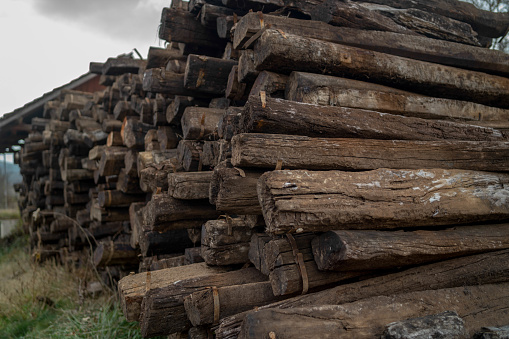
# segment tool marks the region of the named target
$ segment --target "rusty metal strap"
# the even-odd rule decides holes
[[[214,320],[213,324],[217,324],[219,323],[220,315],[220,308],[219,295],[217,287],[213,286],[214,287],[211,287],[213,295],[214,309]]]
[[[303,295],[307,293],[309,289],[309,280],[306,268],[304,262],[302,253],[300,253],[298,247],[294,238],[290,233],[285,233],[292,249],[293,254],[301,276],[303,286],[301,295],[302,294]]]

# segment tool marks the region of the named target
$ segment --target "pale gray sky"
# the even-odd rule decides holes
[[[170,0],[3,0],[0,9],[0,65],[2,65],[2,75],[0,83],[0,116],[22,106],[45,93],[70,81],[87,72],[90,61],[104,62],[107,58],[130,52],[135,47],[145,58],[149,47],[163,45],[156,36],[162,8],[170,5]]]

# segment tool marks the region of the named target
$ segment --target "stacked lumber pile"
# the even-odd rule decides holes
[[[143,183],[153,194],[136,221],[152,232],[167,232],[186,228],[190,234],[200,234],[201,263],[169,260],[151,261],[147,271],[123,278],[118,285],[126,319],[139,322],[143,337],[171,334],[201,339],[214,332],[217,337],[315,337],[331,333],[353,337],[381,336],[387,323],[413,319],[386,329],[386,334],[426,324],[429,331],[455,328],[455,335],[471,335],[482,326],[502,326],[509,323],[509,314],[498,307],[507,302],[509,274],[501,258],[507,256],[509,228],[508,182],[509,61],[506,54],[486,49],[491,39],[503,35],[509,26],[508,15],[485,12],[459,2],[384,1],[321,3],[249,0],[216,2],[196,1],[175,3],[162,11],[160,38],[188,52],[184,75],[172,69],[176,62],[144,72],[143,90],[176,96],[167,108],[167,122],[181,133],[172,172],[164,166]]]
[[[505,53],[486,49],[492,39],[504,35],[509,28],[509,15],[486,12],[459,1],[403,1],[381,0],[328,2],[236,0],[197,1],[176,1],[162,11],[159,36],[168,42],[167,49],[151,48],[143,66],[128,57],[109,60],[101,70],[106,89],[85,103],[83,115],[100,124],[106,138],[82,142],[78,135],[92,132],[63,117],[43,121],[39,131],[49,130],[52,122],[69,123],[64,135],[87,147],[84,154],[72,152],[68,142],[62,142],[62,189],[81,179],[90,199],[85,204],[62,202],[63,212],[77,221],[68,227],[69,249],[92,253],[94,266],[118,270],[117,279],[138,268],[138,273],[125,276],[117,284],[126,320],[139,322],[143,337],[165,336],[203,338],[214,334],[219,338],[281,338],[333,336],[407,338],[415,328],[432,336],[442,332],[451,337],[470,337],[484,326],[501,333],[509,322],[509,257],[509,59]],[[41,196],[34,194],[23,207],[28,220]],[[47,229],[50,216],[44,212],[32,230]],[[24,185],[25,201],[35,188],[32,179]],[[76,169],[87,170],[88,179],[72,176]],[[63,160],[82,156],[78,165]],[[96,238],[90,250],[86,240]]]

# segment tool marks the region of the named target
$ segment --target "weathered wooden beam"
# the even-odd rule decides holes
[[[179,42],[187,44],[197,45],[208,48],[214,51],[219,50],[223,50],[226,42],[219,38],[215,32],[201,25],[199,21],[195,20],[195,16],[187,11],[177,9],[163,8],[161,16],[161,24],[159,30],[159,38],[171,42],[169,41]]]
[[[102,75],[120,75],[126,73],[138,73],[140,69],[145,67],[146,61],[138,59],[134,59],[127,57],[118,57],[116,58],[108,58],[106,62],[103,64],[102,71]]]
[[[152,287],[145,294],[143,302],[140,323],[142,336],[147,337],[169,334],[184,331],[190,328],[191,325],[186,315],[184,305],[184,298],[192,293],[206,289],[210,286],[221,287],[263,281],[267,279],[254,268],[249,268],[225,273],[193,278],[178,278],[178,274],[172,275],[179,280],[173,279],[168,279],[166,283],[158,288]],[[163,321],[169,317],[172,321]],[[181,267],[190,267],[191,265]]]
[[[288,135],[247,133],[235,135],[232,139],[232,165],[237,167],[246,168],[253,167],[271,169],[275,168],[278,161],[282,161],[283,167],[289,169],[332,170],[367,170],[381,168],[410,169],[431,168],[458,169],[488,171],[508,171],[508,164],[506,160],[509,152],[509,142],[501,141],[468,141],[446,140],[424,141],[402,140],[386,140],[343,138],[315,138]],[[481,157],[484,162],[478,162]]]
[[[189,54],[185,71],[184,82],[184,87],[190,90],[211,95],[220,96],[224,95],[228,80],[228,76],[233,66],[237,65],[237,62],[233,60],[227,60],[199,55]]]
[[[166,115],[167,122],[172,125],[180,126],[181,119],[184,112],[187,107],[192,106],[204,107],[208,107],[210,100],[193,98],[194,97],[182,96],[177,95],[167,108]]]
[[[379,139],[408,140],[441,140],[446,139],[453,140],[509,140],[500,131],[456,122],[437,120],[427,120],[415,117],[407,117],[390,114],[382,114],[378,112],[352,108],[311,105],[278,99],[267,98],[263,104],[259,97],[250,97],[244,108],[239,124],[238,132],[243,133],[266,133],[304,135],[314,137],[353,137]],[[382,93],[388,98],[392,98],[389,93]],[[411,114],[404,105],[406,114]],[[509,110],[504,112],[509,116]],[[416,112],[414,115],[419,116]]]
[[[312,306],[280,310],[274,309],[262,310],[248,315],[242,325],[239,338],[258,338],[270,332],[274,333],[276,337],[287,337],[314,338],[326,334],[337,337],[360,338],[368,338],[379,337],[383,332],[385,325],[392,322],[439,313],[450,310],[456,310],[459,316],[465,320],[465,327],[470,337],[477,330],[486,323],[491,323],[495,326],[501,326],[509,322],[509,313],[499,311],[509,300],[509,283],[461,287],[405,293],[397,295],[375,297],[343,305],[330,305]]]
[[[181,227],[190,225],[181,225],[180,221],[196,221],[192,227],[199,227],[205,220],[217,218],[220,214],[213,206],[202,200],[183,200],[175,199],[165,194],[154,194],[143,211],[144,219],[144,224],[152,230],[157,231],[182,228],[192,228],[190,227]]]
[[[228,160],[217,165],[214,169],[213,174],[211,179],[209,199],[210,203],[216,205],[216,209],[222,211],[233,214],[252,215],[261,215],[261,210],[256,189],[258,180],[262,173],[261,171],[244,170],[239,168],[235,168]]]
[[[312,240],[313,255],[320,270],[333,270],[337,271],[383,269],[387,269],[439,261],[454,257],[463,256],[509,248],[506,242],[509,232],[509,224],[497,224],[459,227],[451,229],[435,231],[389,232],[362,230],[347,230],[329,231]]]
[[[129,194],[124,194],[123,192],[115,190],[107,190],[98,192],[98,200],[99,206],[104,207],[111,207],[109,206],[115,207],[128,206],[132,203],[144,201],[145,199],[145,195]]]
[[[471,101],[492,106],[505,108],[509,107],[508,93],[509,79],[483,73],[455,68],[386,54],[322,41],[288,34],[283,37],[278,31],[268,30],[261,35],[255,46],[254,53],[254,65],[257,70],[266,70],[287,73],[297,70],[343,76],[360,80],[368,79],[373,82],[413,91],[424,94],[460,100],[468,97]],[[310,50],[321,52],[309,54]]]
[[[284,32],[310,38],[376,51],[399,56],[451,66],[502,75],[507,75],[509,71],[509,62],[503,52],[447,41],[432,39],[427,37],[390,32],[367,30],[345,27],[332,26],[320,21],[294,19],[280,16],[263,15],[264,25],[270,25],[274,29],[280,29]],[[246,41],[261,30],[259,13],[247,13],[236,25],[234,33],[233,46],[240,49]]]
[[[509,179],[508,174],[469,171],[432,169],[428,170],[400,170],[380,169],[366,172],[349,172],[333,171],[323,172],[301,171],[275,171],[266,173],[260,178],[258,192],[268,231],[275,233],[283,233],[291,230],[306,231],[324,231],[338,229],[381,229],[403,227],[438,226],[501,220],[507,219],[509,211],[506,203],[507,189],[505,184]]]
[[[168,174],[168,190],[170,196],[176,199],[190,200],[201,199],[208,199],[210,182],[212,177],[212,172],[190,172],[172,173]]]
[[[115,241],[108,242],[101,242],[98,246],[94,251],[94,255],[93,260],[94,266],[99,267],[111,266],[116,265],[137,265],[139,262],[138,256],[138,252],[130,246],[131,245],[126,243]]]
[[[421,0],[415,1],[377,0],[363,0],[363,2],[370,2],[402,9],[413,8],[420,9],[424,11],[428,11],[470,24],[477,32],[484,36],[496,38],[506,34],[509,29],[509,14],[505,12],[498,13],[480,9],[470,3],[454,0],[440,1],[436,0],[428,1]]]
[[[118,291],[124,315],[128,321],[139,321],[140,317],[142,302],[147,292],[153,289],[170,288],[173,283],[177,282],[183,278],[180,278],[186,275],[187,279],[208,277],[229,271],[227,267],[210,267],[203,263],[196,264],[177,267],[139,274],[132,275],[125,277],[118,282]]]
[[[225,111],[224,109],[193,107],[187,107],[184,112],[181,121],[183,135],[183,139],[188,140],[200,140],[208,137],[217,132],[217,126]]]

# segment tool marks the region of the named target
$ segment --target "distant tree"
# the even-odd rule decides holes
[[[509,0],[465,0],[473,4],[478,8],[488,10],[494,12],[509,12]],[[494,39],[492,46],[492,48],[499,50],[506,51],[504,52],[509,53],[509,38],[507,35],[501,39]]]

